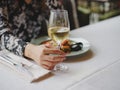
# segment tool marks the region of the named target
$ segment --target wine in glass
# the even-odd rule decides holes
[[[48,27],[48,34],[51,39],[56,43],[58,48],[60,49],[61,45],[61,43],[65,40],[69,38],[70,24],[69,26],[68,12],[65,10],[51,10],[50,15]],[[61,71],[61,70],[64,71],[68,70],[68,67],[62,64],[59,64],[55,66],[54,70]]]

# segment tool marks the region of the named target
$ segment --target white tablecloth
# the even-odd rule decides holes
[[[92,75],[81,81],[67,88],[67,90],[120,90],[120,85],[119,87],[120,82],[120,78],[119,80],[120,74],[120,60],[119,60],[115,62],[101,70]]]
[[[103,70],[117,62],[119,62],[120,58],[120,16],[119,16],[103,21],[99,22],[99,23],[87,26],[71,31],[71,37],[81,37],[89,41],[91,45],[91,47],[89,51],[87,53],[73,57],[68,57],[66,61],[64,63],[69,66],[70,70],[69,72],[65,73],[58,73],[54,75],[50,75],[41,81],[40,81],[33,83],[29,83],[17,76],[15,72],[12,71],[12,70],[1,64],[0,65],[0,90],[68,90],[80,90],[82,86],[83,90],[88,90],[87,88],[83,88],[86,87],[91,87],[92,89],[88,89],[91,90],[120,90],[120,87],[118,82],[120,82],[120,80],[119,76],[113,77],[112,76],[108,77],[109,81],[111,81],[109,84],[105,84],[98,82],[97,86],[97,89],[93,89],[94,87],[96,85],[89,85],[89,83],[85,82],[82,81],[87,80],[91,81],[89,79],[90,77],[94,78],[91,80],[95,81],[96,75],[98,73],[102,73],[102,70]],[[116,85],[116,89],[108,89],[110,88],[104,89],[102,89],[98,86],[108,87],[105,85],[110,85],[108,86],[112,88],[113,86],[111,85],[114,84],[114,88]],[[105,73],[106,76],[103,78],[106,78],[109,73],[114,73],[114,69],[110,69],[110,71]],[[114,64],[119,66],[113,66],[116,67],[120,67],[120,64]],[[80,84],[81,86],[79,87],[79,83],[83,83],[84,84]],[[102,74],[101,74],[98,76],[102,77]],[[114,80],[115,77],[115,81],[112,81],[110,80]],[[119,73],[120,75],[120,72],[117,72],[117,74]],[[115,75],[113,74],[112,74],[110,75]]]

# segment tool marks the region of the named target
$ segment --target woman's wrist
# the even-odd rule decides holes
[[[30,43],[26,45],[24,52],[24,56],[28,58],[31,58],[32,60],[32,48],[34,51],[34,46],[36,46]]]

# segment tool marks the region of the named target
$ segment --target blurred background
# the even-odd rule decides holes
[[[71,30],[77,28],[87,25],[96,23],[106,19],[114,17],[120,15],[120,0],[63,0],[64,7],[67,11],[68,10],[70,22]]]

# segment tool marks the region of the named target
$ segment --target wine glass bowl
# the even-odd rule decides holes
[[[69,38],[69,33],[70,29],[69,24],[68,14],[66,10],[51,10],[49,22],[48,27],[48,34],[51,39],[56,43],[59,45],[60,45],[62,41]]]

